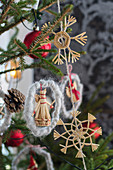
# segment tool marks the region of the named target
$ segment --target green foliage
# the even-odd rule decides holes
[[[97,151],[93,152],[91,151],[91,147],[85,147],[84,150],[85,156],[86,154],[85,160],[87,167],[88,170],[93,170],[102,163],[104,162],[105,163],[100,167],[100,170],[106,170],[110,167],[113,167],[113,160],[109,160],[105,162],[103,161],[105,161],[106,158],[110,158],[113,154],[112,149],[108,148],[108,146],[107,146],[112,139],[113,139],[113,135],[112,133],[109,137],[104,140],[104,139],[100,137],[100,138],[97,143],[97,140],[96,143],[100,144],[100,145]],[[52,135],[50,135],[43,140],[43,143],[47,145],[53,151],[63,158],[64,159],[68,161],[82,169],[83,169],[82,159],[76,159],[75,157],[76,153],[76,149],[73,147],[72,149],[70,148],[66,155],[61,152],[60,153],[60,148],[59,143],[63,142],[62,141],[62,139],[57,142],[54,141],[52,137]],[[61,170],[72,170],[77,169],[66,163],[53,154],[52,153],[52,158],[56,169]],[[100,151],[100,149],[104,144],[104,148]]]
[[[113,168],[113,160],[111,160],[108,165],[108,168]]]
[[[36,2],[36,0],[32,1],[28,0],[30,1],[22,0],[18,2],[13,1],[15,0],[12,0],[8,1],[7,5],[5,0],[5,2],[3,1],[1,1],[3,9],[1,13],[0,20],[0,34],[1,34],[15,26],[20,23],[20,18],[23,17],[29,20],[29,22],[32,18],[33,19],[31,11],[31,9],[30,4],[31,6],[34,5]],[[27,11],[25,10],[26,8],[27,10]],[[3,25],[4,23],[4,27]]]
[[[102,106],[109,98],[111,96],[107,95],[103,97],[99,98],[98,95],[100,91],[104,85],[104,83],[101,83],[93,93],[90,99],[88,100],[90,101],[84,101],[84,98],[83,101],[80,107],[81,112],[84,113],[84,116],[82,116],[82,119],[86,119],[87,118],[87,114],[90,113],[94,115],[98,114],[96,113],[101,113],[103,111]],[[81,114],[80,117],[81,119]]]
[[[113,139],[113,133],[111,133],[105,140],[102,144],[102,146],[101,144],[99,148],[98,149],[99,154],[100,152],[105,151],[105,149],[110,141]]]
[[[22,58],[20,58],[20,61],[19,64],[22,72],[24,69],[25,64],[25,60],[22,56]]]
[[[51,58],[43,59],[40,54],[42,52],[48,52],[53,53],[57,52],[56,49],[44,50],[46,49],[37,49],[41,47],[41,43],[47,43],[45,38],[52,33],[53,30],[57,29],[61,20],[63,20],[63,17],[69,12],[71,12],[73,6],[71,5],[67,6],[66,6],[62,14],[57,14],[53,20],[53,21],[47,28],[42,31],[40,37],[39,35],[31,45],[30,49],[27,49],[27,48],[24,43],[19,40],[16,39],[16,37],[18,33],[18,29],[16,29],[16,30],[10,41],[8,45],[7,50],[1,49],[0,50],[1,51],[0,58],[0,64],[3,64],[13,59],[20,58],[20,66],[17,68],[15,70],[22,70],[30,68],[43,67],[41,68],[47,69],[56,74],[59,76],[63,76],[63,73],[57,67],[53,65]],[[2,12],[3,14],[0,19],[0,23],[4,23],[4,21],[5,19],[7,24],[3,27],[0,27],[0,34],[1,34],[20,23],[21,16],[23,17],[23,21],[26,20],[30,21],[29,20],[33,21],[34,20],[33,15],[31,11],[31,7],[28,5],[32,5],[36,2],[34,1],[27,1],[23,0],[16,3],[13,0],[8,3],[8,6],[5,6],[5,4],[3,1],[3,7],[5,7]],[[40,60],[36,60],[38,61],[29,65],[25,63],[25,59],[22,57],[32,55],[30,54],[34,54],[40,58]],[[42,1],[42,3],[40,3],[39,10],[40,11],[46,10],[46,9],[58,1],[52,0],[48,1]],[[1,71],[0,74],[3,74],[14,70],[15,69],[10,69],[8,70]],[[11,21],[7,20],[7,15],[10,17],[8,18],[9,20],[11,16]],[[53,40],[50,37],[51,41]],[[27,7],[27,12],[26,10]]]
[[[5,142],[9,136],[11,130],[20,129],[25,135],[26,133],[26,138],[24,139],[24,143],[18,147],[18,152],[26,145],[25,141],[27,140],[34,145],[38,145],[39,144],[42,146],[49,146],[50,149],[49,152],[52,152],[50,151],[51,149],[55,154],[53,154],[54,153],[51,154],[54,165],[56,169],[61,170],[72,170],[76,169],[61,159],[60,159],[55,155],[56,154],[59,155],[60,156],[67,161],[83,169],[82,159],[76,159],[75,157],[76,153],[76,149],[74,147],[69,149],[66,155],[60,152],[60,148],[59,143],[62,143],[63,139],[60,140],[56,142],[53,138],[53,134],[52,133],[42,140],[40,141],[38,138],[31,134],[30,130],[26,127],[26,123],[24,119],[23,121],[22,115],[22,111],[21,113],[15,115],[12,119],[11,125],[5,133],[3,137],[3,143],[5,143]],[[113,133],[110,135],[105,139],[104,140],[101,136],[100,139],[97,141],[99,142],[95,141],[97,143],[100,145],[98,149],[94,152],[91,151],[91,147],[86,147],[84,148],[84,152],[86,156],[85,160],[87,167],[88,170],[93,170],[102,163],[105,162],[104,163],[100,168],[100,170],[106,170],[109,168],[113,167],[113,160],[111,160],[104,162],[104,160],[113,156],[113,149],[111,149],[108,147],[109,141],[110,143],[113,138]],[[11,159],[15,156],[11,154],[9,149],[7,148],[5,149],[7,149],[9,153],[8,157],[3,155],[1,155],[4,167],[7,164],[11,165],[12,160]],[[26,167],[27,169],[27,165],[29,164],[29,159],[30,158],[26,157],[19,163],[19,167]],[[38,156],[37,159],[36,159],[39,165],[39,167],[43,167],[42,170],[44,170],[46,167],[45,161]],[[5,160],[8,159],[7,161]]]
[[[49,59],[45,59],[39,54],[42,52],[56,52],[56,49],[44,50],[46,49],[35,49],[32,53],[28,51],[30,50],[28,49],[27,48],[24,43],[23,43],[19,40],[15,40],[15,36],[17,35],[17,31],[16,31],[8,45],[8,50],[6,51],[2,50],[1,48],[1,51],[3,51],[1,55],[0,53],[1,58],[0,56],[1,61],[0,63],[3,64],[5,62],[7,62],[20,56],[20,67],[19,67],[14,70],[22,70],[30,68],[43,67],[41,68],[47,69],[53,72],[53,73],[58,75],[61,76],[63,75],[61,71],[51,63],[53,62],[48,60]],[[26,64],[24,58],[23,59],[22,55],[29,55],[31,54],[35,54],[39,58],[41,59],[41,63],[38,59],[38,62],[33,63],[29,65]],[[0,72],[0,74],[2,74],[7,72],[14,71],[10,69],[8,70],[7,70]],[[11,50],[13,47],[13,51]],[[15,45],[14,43],[15,41]]]
[[[11,130],[15,130],[20,129],[23,133],[27,135],[28,134],[30,133],[29,129],[26,127],[26,123],[25,120],[22,119],[22,111],[21,114],[20,112],[18,116],[17,114],[14,118],[13,116],[12,119],[11,125],[8,129],[4,134],[3,139],[3,143],[5,143],[9,137],[10,133]]]
[[[19,40],[14,39],[16,40],[14,41],[17,46],[27,55],[29,53],[29,49],[27,49],[26,45]]]
[[[47,8],[56,3],[58,1],[56,0],[42,0],[42,2],[39,7],[39,11],[40,10],[43,8]]]
[[[7,47],[8,51],[11,51],[16,48],[16,45],[14,44],[14,40],[18,34],[19,30],[16,26],[15,29],[16,30],[13,36],[11,37],[10,42],[9,42]]]

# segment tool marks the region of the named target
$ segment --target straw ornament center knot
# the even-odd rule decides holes
[[[57,48],[62,49],[68,48],[70,44],[70,37],[66,32],[62,31],[61,31],[57,33],[56,34],[54,38],[54,44]]]

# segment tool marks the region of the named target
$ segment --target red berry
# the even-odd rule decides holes
[[[29,50],[31,44],[35,39],[37,37],[41,34],[41,31],[38,31],[36,30],[27,34],[24,40],[24,43]],[[51,49],[51,44],[49,43],[47,44],[46,44],[40,47],[39,49],[47,49],[47,50]],[[48,54],[48,52],[44,52],[40,55],[43,55],[41,56],[45,58]],[[31,58],[38,58],[38,57],[34,55],[30,55]],[[49,38],[49,36],[46,37]]]
[[[6,142],[6,144],[5,142],[6,146],[10,146],[15,147],[19,146],[22,142],[23,143],[24,138],[24,134],[22,134],[21,130],[12,130],[10,133],[10,137],[9,138]],[[13,138],[13,139],[12,140],[12,138]],[[22,138],[22,139],[21,140],[21,138]],[[18,139],[18,140],[17,141],[17,139]]]

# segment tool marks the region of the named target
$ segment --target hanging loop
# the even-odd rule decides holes
[[[69,72],[71,75],[72,69],[72,65],[70,64],[68,66]]]
[[[39,10],[36,11],[36,14],[34,8],[32,8],[31,11],[33,14],[34,18],[33,25],[33,29],[28,28],[23,21],[25,19],[27,19],[25,17],[21,16],[20,20],[24,26],[26,28],[30,31],[36,30],[36,29],[38,26],[38,20],[41,20],[41,15],[43,15],[43,13],[39,12]]]

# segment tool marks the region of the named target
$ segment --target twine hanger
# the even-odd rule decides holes
[[[20,19],[25,28],[29,30],[30,31],[32,31],[38,29],[39,31],[38,20],[42,19],[41,18],[40,16],[42,15],[42,12],[39,12],[38,8],[40,0],[37,0],[37,2],[36,9],[32,8],[31,11],[33,14],[34,18],[33,25],[33,29],[28,28],[25,24],[24,25],[23,19],[25,19],[25,18],[21,16],[21,18]],[[35,14],[35,9],[37,11]]]

